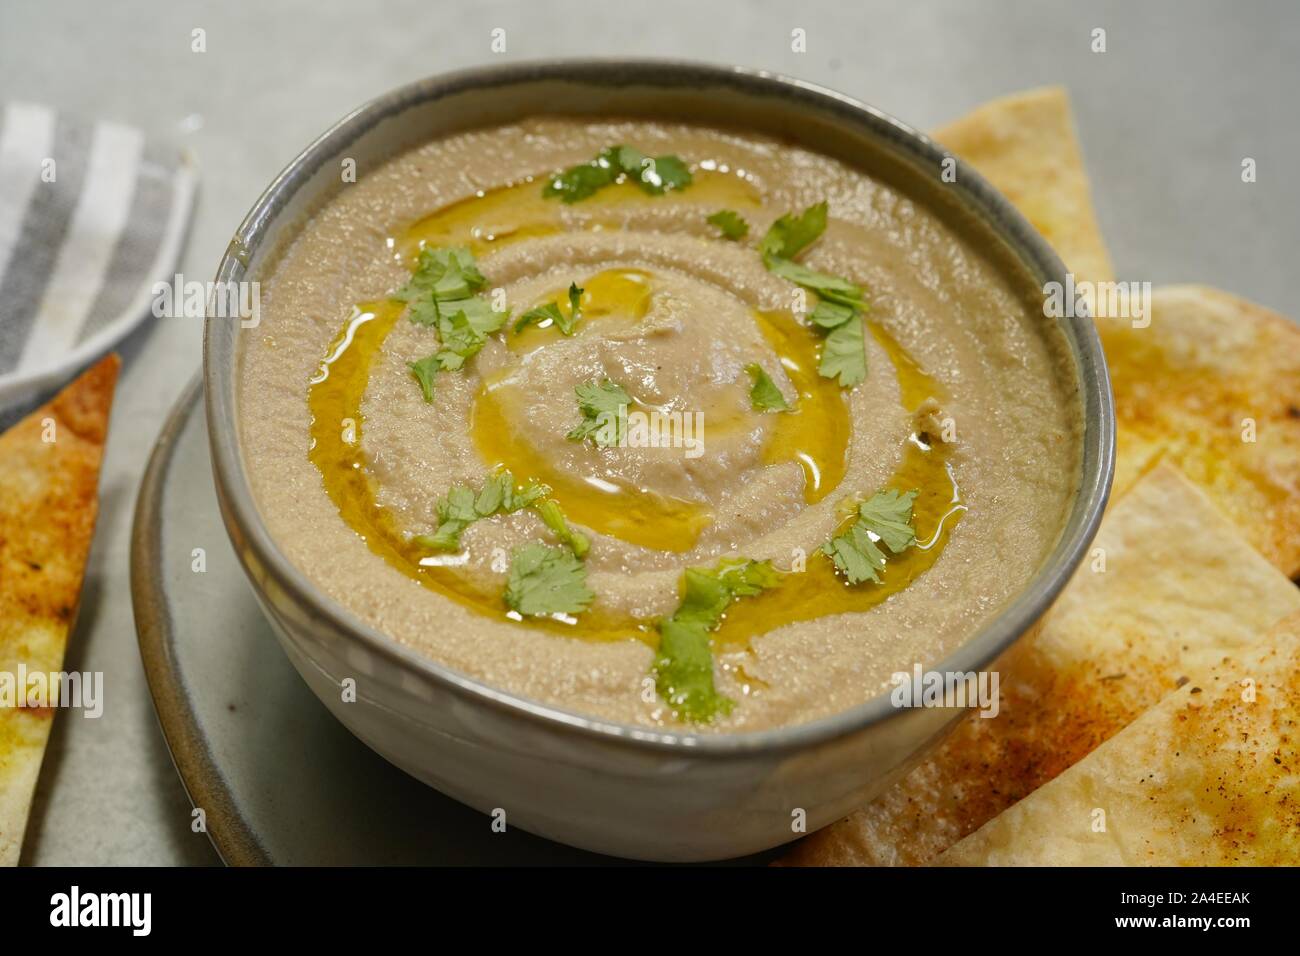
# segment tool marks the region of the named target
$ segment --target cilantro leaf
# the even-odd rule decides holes
[[[415,324],[427,327],[437,327],[442,333],[448,320],[458,312],[463,312],[475,328],[486,334],[497,331],[504,323],[506,314],[494,311],[489,301],[479,296],[449,299],[441,299],[429,296],[411,302],[408,317]]]
[[[395,300],[409,303],[408,318],[417,325],[437,328],[441,346],[435,353],[408,365],[427,402],[433,402],[434,382],[437,372],[458,369],[481,349],[488,336],[501,328],[508,316],[492,309],[489,302],[476,294],[486,286],[487,280],[478,269],[472,254],[464,247],[438,248],[426,247],[420,251],[415,270],[409,280],[390,297]]]
[[[567,205],[588,198],[606,186],[613,184],[622,171],[614,147],[603,150],[591,161],[573,166],[553,176],[543,188],[543,197],[558,198]]]
[[[567,433],[567,439],[574,441],[583,441],[590,437],[598,447],[609,447],[622,444],[624,434],[627,408],[631,403],[631,396],[620,386],[606,379],[601,384],[592,381],[576,386],[575,391],[580,412],[584,420]]]
[[[576,286],[576,282],[571,282],[568,292],[570,311],[567,321],[567,325],[562,321],[560,330],[566,335],[570,334],[573,328],[581,318],[581,298],[585,290]]]
[[[691,621],[703,624],[708,630],[717,626],[732,597],[732,592],[722,577],[705,569],[687,568],[683,574],[682,601],[671,618],[677,621]]]
[[[561,328],[564,319],[560,309],[555,303],[549,303],[527,310],[515,323],[513,331],[517,334],[529,325],[536,324],[542,325],[548,322]]]
[[[478,495],[473,499],[472,508],[473,518],[488,516],[496,513],[500,510],[514,510],[503,507],[507,500],[507,495],[511,495],[513,490],[513,477],[507,470],[486,479]]]
[[[828,331],[842,325],[855,316],[855,311],[852,307],[844,305],[825,299],[820,299],[817,303],[809,317],[812,323],[822,329]]]
[[[445,300],[466,298],[486,287],[487,280],[478,269],[473,256],[466,247],[435,248],[427,247],[420,251],[415,271],[407,282],[393,294],[392,298],[410,303],[425,299]]]
[[[795,262],[778,256],[766,255],[763,260],[766,268],[774,274],[818,294],[820,298],[865,311],[870,306],[865,299],[865,292],[861,287],[844,279],[815,271]]]
[[[673,155],[665,154],[653,158],[648,163],[643,160],[639,173],[635,176],[635,180],[642,190],[653,195],[658,195],[670,190],[685,188],[692,183],[693,177],[684,161]]]
[[[439,302],[440,314],[444,317],[463,314],[469,324],[478,335],[484,338],[502,328],[508,319],[508,313],[495,311],[488,300],[482,297],[472,297],[468,298]],[[443,327],[439,324],[440,333]]]
[[[716,690],[713,669],[714,664],[709,629],[698,621],[669,618],[658,624],[660,640],[655,669],[656,691],[684,719],[693,722],[706,722],[719,715],[726,715],[734,706],[734,701]]]
[[[751,363],[745,366],[745,370],[750,376],[752,383],[750,394],[751,404],[754,410],[762,412],[777,412],[789,410],[789,406],[784,396],[774,382],[762,367],[756,363]]]
[[[478,494],[467,485],[454,485],[435,507],[438,526],[432,534],[414,536],[411,541],[419,546],[434,550],[453,551],[460,549],[460,533],[475,521],[500,513],[512,513],[533,504],[550,492],[546,486],[531,480],[518,487],[510,470],[502,470],[487,478]]]
[[[474,501],[474,512],[479,517],[486,517],[498,513],[512,513],[532,505],[550,492],[546,485],[531,481],[517,486],[512,473],[508,470],[501,470],[488,478]]]
[[[864,289],[841,278],[817,272],[783,257],[769,253],[764,256],[764,263],[770,272],[818,294],[819,300],[810,316],[810,322],[827,334],[818,371],[823,377],[836,378],[842,387],[850,388],[866,379],[867,371],[863,327],[859,312],[868,309]],[[796,222],[801,222],[816,207],[812,207]],[[797,236],[806,227],[793,228]]]
[[[410,302],[407,315],[409,320],[414,324],[425,327],[436,327],[440,314],[440,309],[438,301],[430,295]]]
[[[827,223],[828,203],[823,201],[808,208],[801,215],[786,214],[775,221],[760,242],[759,251],[765,256],[772,256],[790,260],[824,233]]]
[[[437,355],[433,354],[414,362],[407,362],[408,367],[421,388],[425,402],[429,404],[433,402],[435,376],[440,367]]]
[[[731,560],[721,562],[713,569],[687,569],[684,574],[681,604],[673,614],[658,623],[660,642],[654,667],[657,693],[682,717],[690,721],[703,722],[730,711],[735,702],[716,691],[710,632],[718,627],[727,608],[737,597],[752,596],[779,584],[779,575],[767,561]]]
[[[609,152],[618,171],[630,177],[639,178],[647,158],[644,153],[634,147],[623,145],[609,147]]]
[[[534,506],[534,511],[561,542],[569,548],[577,558],[584,558],[589,549],[589,541],[585,535],[570,528],[558,502],[548,499]]]
[[[892,553],[898,554],[915,543],[915,533],[912,524],[912,507],[917,491],[901,492],[894,489],[887,489],[858,504],[858,519],[847,531],[831,539],[821,550],[830,557],[852,586],[868,580],[879,584],[879,572],[886,566],[886,556],[876,544],[881,541]]]
[[[759,561],[748,559],[724,559],[715,568],[716,575],[734,596],[753,596],[767,589],[778,586],[780,582],[779,573],[771,565],[769,561]]]
[[[855,317],[830,330],[825,340],[819,365],[819,372],[823,377],[836,378],[842,387],[849,388],[865,380],[867,373],[867,364],[864,344],[863,323],[860,318]]]
[[[436,510],[438,524],[434,534],[414,536],[412,542],[428,549],[454,551],[460,548],[459,536],[464,529],[482,516],[476,510],[474,492],[468,486],[456,485],[451,488],[446,496],[437,503]]]
[[[818,301],[809,318],[813,325],[827,334],[818,370],[823,377],[838,379],[841,387],[850,388],[865,380],[867,373],[863,324],[859,314],[868,309],[865,290],[848,280],[814,270],[796,262],[792,258],[820,236],[826,227],[828,206],[824,201],[807,209],[800,215],[786,214],[773,224],[759,246],[765,267],[772,273],[818,295]]]
[[[442,340],[444,350],[455,354],[461,359],[461,363],[443,366],[448,368],[457,367],[480,350],[489,336],[499,330],[506,323],[507,313],[494,311],[485,299],[473,298],[442,303],[438,324],[439,335]]]
[[[916,490],[901,493],[894,489],[888,489],[874,495],[868,500],[861,503],[859,509],[860,520],[867,530],[878,536],[893,553],[899,553],[915,543],[915,533],[912,524],[913,503],[917,495]]]
[[[734,241],[743,240],[749,233],[749,223],[733,210],[723,209],[707,217],[706,221],[719,229],[723,238]]]
[[[622,176],[635,183],[646,193],[657,195],[669,190],[684,188],[692,183],[692,176],[686,164],[677,156],[663,155],[651,158],[633,147],[622,145],[606,147],[589,162],[576,165],[554,175],[543,188],[543,197],[558,198],[567,205],[590,197],[603,188],[619,181]]]
[[[434,354],[441,369],[454,371],[461,368],[466,360],[476,354],[486,342],[486,335],[481,332],[469,320],[466,313],[462,310],[451,315],[443,314],[439,321],[439,333],[443,346]]]
[[[533,480],[517,486],[510,470],[500,470],[486,479],[478,492],[465,485],[454,485],[436,505],[437,529],[431,534],[413,536],[412,543],[435,550],[456,550],[460,548],[460,534],[475,521],[497,514],[509,514],[530,506],[557,538],[579,558],[584,557],[589,549],[589,542],[585,535],[570,528],[558,503],[546,498],[550,488]]]
[[[412,305],[413,320],[418,310],[429,304],[432,308],[442,346],[432,354],[416,362],[407,363],[421,388],[426,402],[432,402],[436,372],[454,371],[463,367],[465,362],[480,351],[489,335],[499,330],[506,320],[506,314],[494,311],[486,299],[468,298],[439,303],[432,299]]]
[[[526,616],[547,616],[557,614],[576,614],[585,610],[596,595],[586,586],[586,567],[572,551],[538,544],[529,544],[515,550],[509,572],[505,594],[506,604],[512,609]]]
[[[849,583],[855,585],[867,580],[877,583],[881,580],[877,572],[884,568],[887,559],[860,524],[856,523],[847,532],[831,539],[822,549],[831,558],[838,569],[844,573]]]
[[[576,324],[581,317],[581,297],[585,290],[572,283],[568,291],[569,311],[567,315],[556,302],[547,303],[524,312],[516,322],[513,329],[516,335],[528,326],[534,324],[544,325],[548,323],[558,328],[563,335],[571,335]]]

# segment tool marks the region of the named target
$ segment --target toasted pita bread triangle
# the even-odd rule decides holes
[[[968,162],[1006,196],[1054,248],[1079,281],[1099,282],[1113,280],[1111,262],[1094,213],[1088,180],[1067,94],[1062,88],[1052,87],[1021,92],[992,101],[933,132],[933,137],[959,157]]]
[[[8,675],[13,689],[21,665],[28,674],[58,672],[62,667],[68,634],[74,620],[98,507],[98,480],[119,359],[112,354],[90,369],[53,399],[0,436],[0,677]],[[0,706],[0,865],[16,865],[34,790],[53,719],[51,708],[27,706],[27,688],[17,688],[20,706]]]
[[[1115,492],[1122,492],[1158,460],[1170,461],[1207,493],[1257,549],[1287,576],[1300,577],[1300,327],[1277,313],[1221,291],[1201,286],[1170,286],[1154,290],[1149,327],[1134,328],[1131,321],[1101,320],[1099,324],[1112,378],[1119,427]]]
[[[1154,290],[1150,327],[1133,329],[1132,319],[1103,318],[1098,323],[1111,371],[1119,426],[1115,491],[1122,492],[1163,456],[1169,458],[1237,523],[1248,540],[1289,577],[1300,577],[1300,328],[1282,316],[1234,296],[1203,286],[1177,286]],[[1078,281],[1112,281],[1112,266],[1098,227],[1067,94],[1058,87],[1017,93],[991,102],[933,133],[936,139],[974,167],[1008,197],[1057,250]]]
[[[1252,648],[1235,651],[1204,675],[1173,693],[1082,760],[954,846],[935,862],[941,865],[1063,865],[1260,866],[1300,864],[1300,662],[1300,616],[1287,617]]]
[[[898,783],[871,804],[800,842],[784,862],[796,865],[922,865],[1064,771],[1162,699],[1183,679],[1205,674],[1222,656],[1248,650],[1273,623],[1300,609],[1300,591],[1237,535],[1234,528],[1199,491],[1168,466],[1157,466],[1107,513],[1090,555],[1035,634],[1025,637],[994,665],[1000,676],[1000,712],[991,720],[967,713],[953,732]]]

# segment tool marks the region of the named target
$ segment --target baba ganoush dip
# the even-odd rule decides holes
[[[542,118],[435,140],[361,175],[304,224],[262,281],[260,323],[243,337],[238,398],[242,446],[261,515],[282,551],[330,596],[360,619],[442,664],[502,689],[580,713],[635,724],[722,732],[801,723],[861,703],[890,687],[891,675],[942,659],[1027,584],[1060,536],[1081,474],[1082,399],[1065,338],[1026,278],[937,211],[941,207],[828,157],[756,134],[657,122]]]

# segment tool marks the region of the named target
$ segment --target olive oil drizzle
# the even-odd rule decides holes
[[[847,467],[847,455],[852,429],[846,395],[835,381],[821,376],[818,371],[820,340],[788,312],[755,312],[755,320],[797,392],[797,400],[789,411],[772,416],[774,431],[765,450],[765,463],[770,465],[793,461],[799,464],[804,474],[804,499],[809,504],[815,504],[840,485]]]
[[[539,452],[510,418],[509,401],[515,389],[510,369],[484,382],[471,408],[470,431],[480,456],[489,468],[504,468],[519,476],[547,485],[569,519],[596,532],[651,549],[678,552],[690,551],[712,519],[704,505],[595,475],[575,476],[555,467],[545,454]],[[640,269],[606,269],[585,281],[579,307],[580,323],[573,334],[587,334],[589,326],[636,325],[647,312],[652,295],[653,276]],[[518,354],[532,352],[563,337],[555,325],[532,325],[507,335],[507,345]],[[545,298],[567,316],[571,311],[567,289],[554,291]]]
[[[404,303],[384,300],[359,304],[332,343],[307,391],[311,416],[309,456],[342,518],[378,556],[413,580],[479,613],[506,619],[507,611],[497,580],[482,581],[461,569],[465,555],[437,555],[410,543],[390,511],[380,505],[362,446],[362,403],[374,358],[405,309]],[[752,637],[787,623],[868,609],[906,587],[933,565],[965,508],[958,493],[949,446],[914,433],[888,486],[918,492],[913,513],[918,543],[899,555],[890,555],[879,584],[846,585],[824,554],[809,553],[804,571],[783,571],[781,584],[757,596],[732,603],[714,637],[715,647],[744,647]],[[775,426],[765,450],[765,463],[798,462],[804,473],[806,502],[820,501],[841,485],[852,426],[842,388],[817,374],[817,336],[789,312],[755,312],[754,318],[799,395],[793,411],[773,416]],[[527,450],[484,443],[480,436],[514,434],[503,420],[489,380],[476,399],[471,426],[485,461],[510,467],[518,478],[546,481],[572,521],[599,532],[664,550],[687,551],[710,519],[695,503],[625,494],[610,508],[590,486],[530,462]],[[455,203],[423,219],[389,244],[410,265],[425,244],[464,244],[474,252],[563,228],[557,203],[540,200],[538,184],[531,179]],[[597,276],[583,302],[583,322],[635,321],[654,278],[637,270],[610,270]],[[610,187],[583,206],[614,207],[636,202],[726,201],[731,207],[756,205],[751,186],[736,177],[719,172],[699,176],[691,189],[651,198],[631,185]],[[655,646],[658,636],[652,622],[594,607],[575,620],[530,619],[526,625],[588,640],[638,639]],[[882,327],[867,324],[895,368],[905,409],[913,411],[928,397],[942,398],[943,390]],[[515,351],[543,347],[558,330],[530,328],[513,343],[510,330],[502,333]],[[650,524],[673,529],[658,540],[637,540],[638,529]],[[854,501],[879,489],[842,489]],[[567,310],[567,297],[556,292],[556,304]]]

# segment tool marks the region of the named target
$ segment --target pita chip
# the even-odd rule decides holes
[[[1205,286],[1169,286],[1154,290],[1149,327],[1134,328],[1131,323],[1104,319],[1099,325],[1111,373],[1118,419],[1116,493],[1128,488],[1156,461],[1172,462],[1226,513],[1247,540],[1288,577],[1300,577],[1300,328],[1283,316],[1232,295]]]
[[[939,865],[1230,866],[1300,865],[1300,614],[1288,617],[1252,647],[1235,650],[1208,673],[1176,691],[1078,763],[950,849],[936,861]]]
[[[1000,711],[987,720],[973,711],[903,779],[870,804],[802,841],[782,862],[789,865],[923,865],[1065,771],[1163,699],[1186,679],[1198,680],[1226,655],[1239,655],[1252,648],[1267,629],[1286,616],[1300,611],[1300,591],[1244,541],[1205,496],[1171,467],[1159,464],[1109,509],[1088,557],[1036,633],[1026,636],[993,665],[1000,675]]]
[[[61,671],[69,632],[75,617],[98,506],[98,480],[119,360],[112,354],[90,369],[53,399],[0,436],[0,680],[7,679],[13,700],[0,703],[0,865],[16,865],[54,713],[49,700],[33,705],[28,686],[18,686],[18,675]]]
[[[1199,285],[1155,289],[1148,327],[1134,328],[1131,319],[1101,318],[1098,323],[1111,372],[1119,424],[1115,493],[1122,492],[1157,461],[1166,457],[1238,523],[1244,536],[1288,577],[1300,577],[1300,328],[1281,315],[1229,294]],[[1081,283],[1113,280],[1110,260],[1098,227],[1067,94],[1055,87],[1023,92],[993,101],[932,133],[935,139],[973,166],[1001,191],[1049,241]]]
[[[932,132],[933,138],[971,165],[1008,199],[1047,240],[1079,281],[1098,282],[1114,280],[1111,263],[1095,216],[1089,183],[1067,93],[1058,86],[1022,92],[995,100]]]

